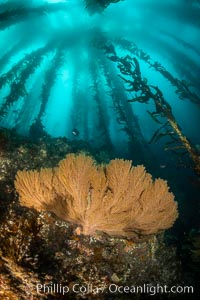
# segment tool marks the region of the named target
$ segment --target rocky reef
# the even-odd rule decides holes
[[[96,232],[93,236],[77,235],[76,226],[61,220],[52,213],[48,212],[38,212],[33,209],[21,207],[13,184],[17,169],[36,169],[55,166],[67,153],[84,151],[92,154],[88,145],[81,142],[71,142],[66,139],[45,137],[33,142],[7,130],[1,132],[1,157],[0,188],[1,192],[0,201],[0,281],[3,287],[0,292],[1,299],[17,300],[34,299],[117,299],[132,299],[134,294],[139,299],[147,298],[149,294],[153,294],[157,286],[172,286],[184,284],[184,278],[181,273],[182,269],[180,260],[177,256],[175,246],[165,244],[163,233],[155,235],[148,241],[137,243],[127,238],[113,237],[101,232]],[[95,151],[97,160],[104,161],[108,158],[110,154]],[[146,293],[135,292],[134,287],[146,287]]]

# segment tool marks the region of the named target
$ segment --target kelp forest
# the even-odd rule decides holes
[[[199,132],[200,124],[200,0],[157,1],[153,0],[0,0],[0,299],[18,300],[71,299],[145,299],[152,294],[157,299],[178,299],[187,295],[187,299],[195,299],[198,294],[200,269],[200,136]]]

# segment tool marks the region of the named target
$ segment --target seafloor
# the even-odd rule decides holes
[[[147,242],[135,243],[127,239],[114,238],[99,232],[92,237],[81,235],[77,236],[74,232],[74,226],[60,220],[51,213],[45,212],[39,213],[33,210],[19,206],[18,196],[14,188],[14,180],[16,173],[19,169],[35,169],[55,166],[67,153],[82,152],[92,155],[99,162],[108,161],[112,155],[103,151],[96,153],[86,143],[79,141],[69,141],[65,138],[52,138],[48,136],[32,141],[27,138],[18,136],[14,131],[2,130],[0,134],[0,283],[1,287],[0,294],[0,299],[4,300],[75,299],[149,299],[149,293],[142,294],[126,293],[109,293],[109,287],[122,286],[147,286],[165,285],[169,286],[180,285],[192,285],[197,293],[200,265],[199,261],[200,255],[200,232],[194,230],[187,234],[183,240],[179,241],[169,232],[151,237]],[[174,298],[176,295],[166,294],[156,294],[152,299]],[[68,287],[64,296],[62,287]]]

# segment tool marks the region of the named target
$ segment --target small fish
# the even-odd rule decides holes
[[[161,170],[162,169],[166,168],[166,165],[160,165]]]
[[[75,128],[72,130],[72,134],[75,136],[78,136],[79,135],[79,131]]]

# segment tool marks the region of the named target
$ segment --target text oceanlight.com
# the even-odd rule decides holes
[[[69,287],[69,286],[51,282],[48,284],[37,284],[36,287],[38,293],[51,294],[60,294],[64,295],[69,293],[82,294],[90,294],[88,293],[95,294],[105,293],[118,294],[147,294],[151,295],[160,294],[193,294],[194,290],[193,286],[171,286],[156,284],[157,285],[146,284],[138,286],[132,285],[128,286],[124,285],[111,284],[108,286],[97,287],[90,284],[87,285],[75,284]]]

